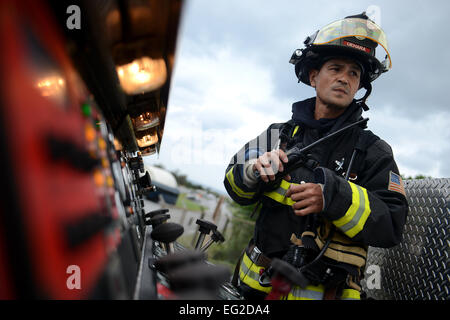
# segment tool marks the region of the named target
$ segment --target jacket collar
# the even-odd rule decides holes
[[[362,108],[353,100],[342,115],[334,119],[327,119],[323,118],[318,120],[314,119],[315,102],[317,98],[313,97],[302,101],[295,102],[292,106],[292,118],[296,125],[305,126],[318,130],[322,133],[333,132],[339,129],[345,124],[357,121],[361,118],[362,112]]]

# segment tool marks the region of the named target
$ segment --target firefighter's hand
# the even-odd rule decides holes
[[[304,216],[313,213],[320,213],[323,209],[323,203],[324,205],[322,189],[319,184],[311,183],[306,183],[298,185],[291,185],[286,193],[286,197],[290,197],[296,203],[292,206],[295,214],[299,216]]]
[[[267,183],[267,182],[275,180],[275,174],[284,170],[283,163],[287,163],[288,159],[284,151],[280,149],[274,150],[270,152],[266,152],[258,158],[256,163],[253,165],[253,169],[255,172],[258,171],[262,180]],[[291,176],[287,175],[285,178],[285,180],[289,181]]]

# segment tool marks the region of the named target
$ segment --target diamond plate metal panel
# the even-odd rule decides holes
[[[363,289],[369,298],[378,299],[413,300],[450,300],[450,279],[448,267],[449,256],[450,178],[439,179],[405,180],[405,189],[410,208],[410,210],[405,227],[402,241],[398,246],[388,249],[369,247],[366,274],[366,279],[362,281]],[[381,276],[377,283],[375,272],[368,274],[367,271],[376,269]]]

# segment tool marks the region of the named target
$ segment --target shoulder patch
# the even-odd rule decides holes
[[[401,176],[391,171],[389,173],[389,179],[388,190],[400,193],[404,195],[406,197],[403,180],[402,180]]]

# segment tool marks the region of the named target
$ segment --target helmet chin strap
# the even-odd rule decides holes
[[[366,103],[367,98],[368,98],[371,93],[372,89],[372,87],[371,83],[369,83],[363,86],[366,91],[365,95],[361,98],[356,100],[356,103],[362,107],[364,111],[368,111],[369,109],[369,108]]]

